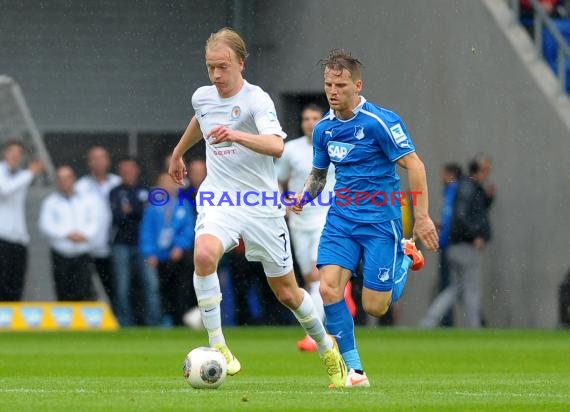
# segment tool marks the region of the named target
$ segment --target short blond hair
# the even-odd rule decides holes
[[[226,45],[235,53],[239,60],[245,61],[248,55],[245,43],[241,36],[236,32],[232,29],[228,27],[224,27],[216,32],[212,33],[206,42],[205,51],[212,47],[217,43],[220,42]]]

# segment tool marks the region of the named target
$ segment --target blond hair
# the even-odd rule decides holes
[[[245,61],[248,55],[245,43],[241,36],[236,32],[232,29],[228,27],[224,27],[216,32],[212,33],[206,42],[205,51],[212,47],[219,42],[220,42],[226,45],[235,53],[239,60]]]

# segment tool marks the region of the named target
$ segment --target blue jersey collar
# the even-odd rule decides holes
[[[363,106],[366,102],[366,100],[363,96],[359,96],[360,98],[359,104],[353,109],[353,113],[356,115],[359,113]],[[329,114],[329,120],[333,120],[336,117],[333,109],[330,109]]]

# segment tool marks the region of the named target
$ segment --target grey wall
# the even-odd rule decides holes
[[[190,98],[193,91],[208,80],[203,63],[203,46],[208,34],[229,23],[229,0],[172,2],[155,0],[41,1],[22,1],[0,0],[0,73],[7,74],[19,82],[41,131],[183,130],[192,112]]]
[[[400,0],[333,2],[293,0],[285,2],[257,2],[256,28],[259,53],[256,69],[257,81],[275,96],[290,93],[322,90],[322,75],[317,63],[331,48],[347,48],[364,62],[364,94],[368,99],[399,112],[406,121],[419,152],[428,167],[432,215],[437,218],[440,208],[439,167],[446,161],[456,160],[464,162],[479,151],[490,153],[494,159],[492,177],[498,192],[492,215],[495,238],[486,250],[484,312],[488,323],[493,326],[526,327],[530,326],[551,327],[557,323],[557,286],[570,266],[569,216],[570,192],[570,134],[481,1],[468,0],[404,1]],[[402,303],[402,322],[407,325],[415,325],[426,309],[436,280],[436,255],[428,254],[428,269],[412,276]]]

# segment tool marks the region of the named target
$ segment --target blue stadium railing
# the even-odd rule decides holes
[[[568,44],[570,41],[570,18],[560,19],[554,19],[550,18],[540,4],[538,0],[530,0],[534,11],[534,18],[521,20],[521,24],[532,29],[535,47],[539,57],[544,58],[558,78],[561,93],[567,92],[570,93],[570,83],[568,79],[570,76],[570,48]],[[520,14],[520,9],[519,0],[510,0],[510,5],[516,20]]]

